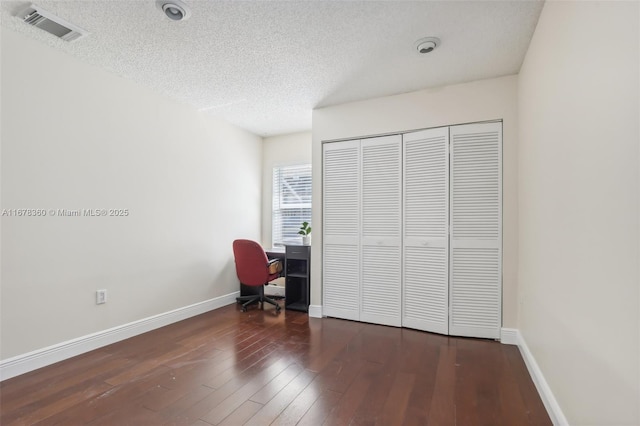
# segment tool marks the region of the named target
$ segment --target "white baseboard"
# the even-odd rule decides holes
[[[515,330],[517,338],[517,344],[529,372],[552,422],[556,426],[568,426],[569,424],[540,369],[528,347],[523,337],[519,331]]]
[[[515,345],[519,344],[518,343],[518,331],[517,329],[507,328],[502,328],[501,331],[501,336],[500,340],[502,344]]]
[[[14,377],[37,369],[93,350],[179,321],[234,303],[239,292],[232,293],[156,315],[57,344],[0,361],[0,381]]]
[[[309,317],[317,318],[321,318],[323,317],[322,312],[322,305],[310,305],[309,308],[308,313]]]

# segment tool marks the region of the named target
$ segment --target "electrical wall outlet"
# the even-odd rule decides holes
[[[96,290],[96,304],[103,304],[107,302],[107,291],[106,289]]]

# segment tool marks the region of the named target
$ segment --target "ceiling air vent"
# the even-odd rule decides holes
[[[28,24],[37,27],[66,41],[73,41],[87,34],[87,31],[58,17],[36,5],[31,5],[31,6],[19,14],[18,17],[22,19]]]

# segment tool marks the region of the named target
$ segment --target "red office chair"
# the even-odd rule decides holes
[[[264,296],[264,285],[279,277],[279,273],[269,274],[269,267],[270,262],[262,246],[256,242],[249,240],[240,239],[233,242],[233,247],[237,276],[241,283],[248,286],[259,287],[259,295],[254,295],[237,297],[237,302],[244,302],[242,306],[242,312],[246,311],[247,306],[256,302],[261,303],[264,310],[264,301],[275,306],[278,313],[281,309],[280,305],[274,300]]]

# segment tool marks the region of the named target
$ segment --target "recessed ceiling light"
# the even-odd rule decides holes
[[[190,8],[186,4],[180,0],[156,0],[156,6],[170,19],[174,21],[178,21],[185,20],[189,18],[191,14]]]
[[[440,42],[440,39],[436,37],[428,37],[420,39],[416,42],[416,48],[418,53],[423,54],[429,53],[439,46]]]

